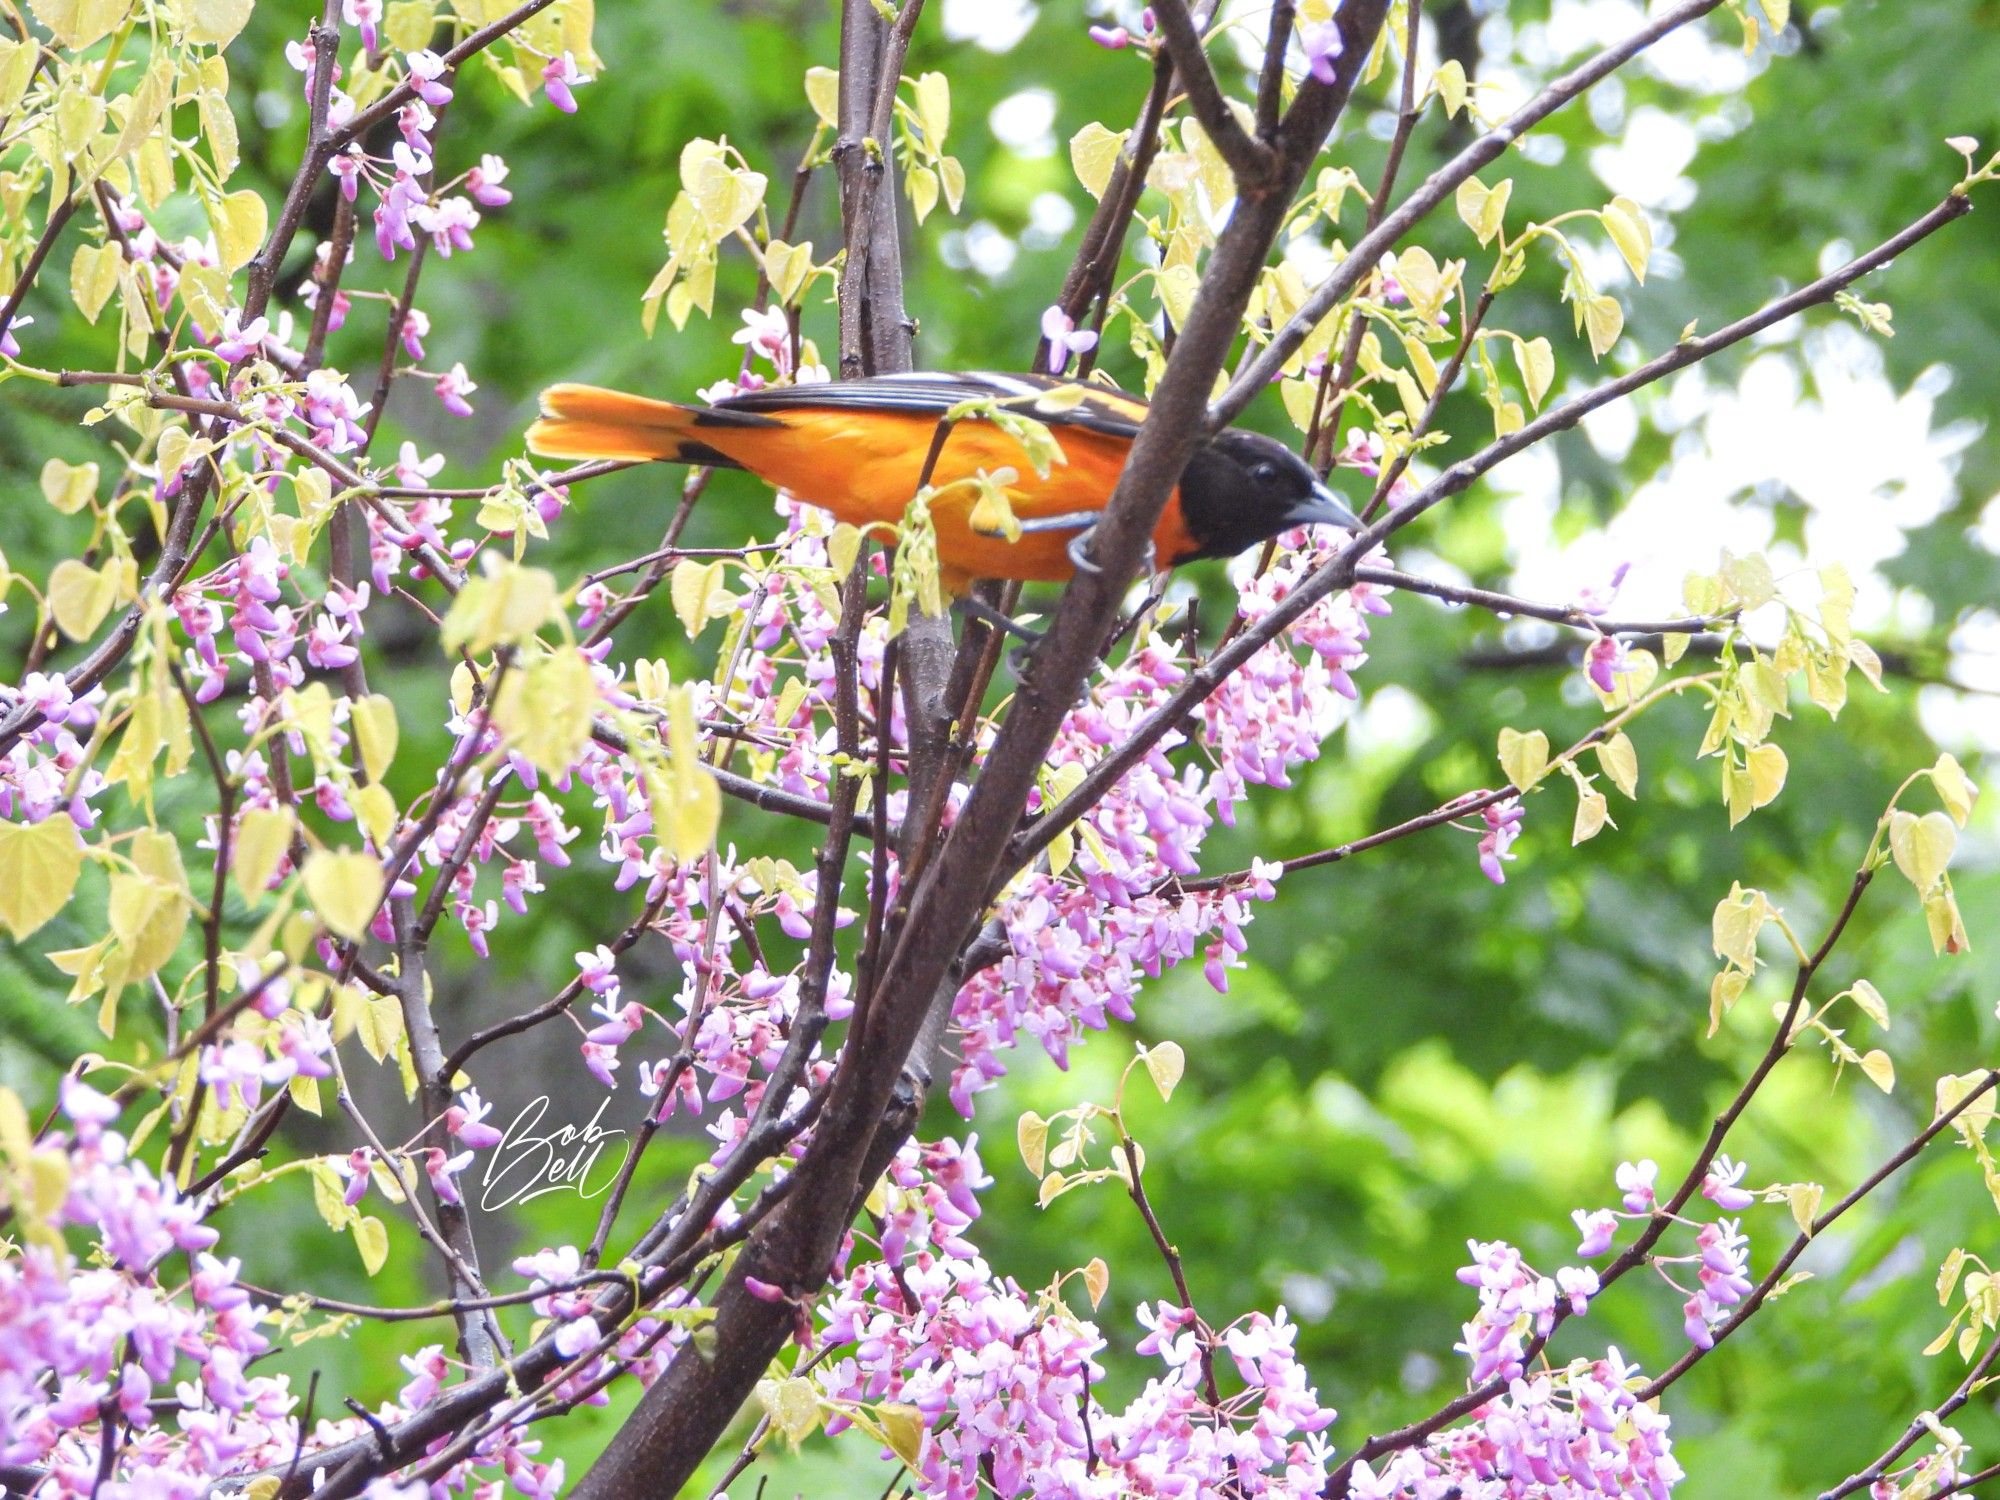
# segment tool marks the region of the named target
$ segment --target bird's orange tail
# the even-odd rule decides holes
[[[528,428],[525,441],[532,452],[552,458],[639,461],[656,460],[714,462],[718,454],[692,437],[697,409],[602,388],[569,383],[550,386],[541,396],[542,417]]]

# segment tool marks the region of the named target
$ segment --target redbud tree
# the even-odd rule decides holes
[[[1443,52],[1421,0],[1156,1],[1052,42],[1149,83],[1136,117],[1090,123],[1069,141],[1075,196],[1090,207],[1018,357],[1035,369],[1108,380],[1100,361],[1152,402],[1088,553],[1095,566],[1055,594],[981,585],[978,611],[948,607],[933,516],[971,506],[979,525],[1013,526],[1009,487],[1062,460],[1056,396],[957,419],[1004,421],[1021,449],[1012,470],[918,488],[899,527],[872,533],[779,496],[747,544],[704,546],[685,538],[711,476],[674,476],[657,546],[576,572],[546,562],[553,537],[589,533],[592,489],[621,467],[502,456],[477,485],[437,484],[445,454],[377,440],[392,388],[472,418],[485,396],[467,364],[445,364],[423,304],[473,272],[520,179],[492,141],[454,137],[455,98],[493,89],[543,117],[588,114],[601,59],[590,1],[275,0],[302,142],[230,92],[253,0],[34,0],[0,5],[0,349],[9,401],[59,403],[90,458],[47,457],[10,496],[58,541],[47,567],[1,569],[0,911],[10,962],[48,1007],[77,1006],[96,1032],[47,1077],[0,1093],[0,1474],[10,1493],[111,1498],[479,1493],[619,1497],[760,1485],[760,1466],[830,1443],[910,1494],[1664,1497],[1688,1476],[1675,1452],[1675,1403],[1806,1275],[1814,1241],[1923,1158],[1969,1152],[1962,1194],[2000,1180],[1986,1139],[2000,1075],[1975,1047],[1949,1070],[1898,1080],[1884,989],[1835,958],[1864,906],[1962,954],[1969,934],[1952,885],[1978,790],[1954,756],[1914,751],[1839,861],[1813,865],[1822,918],[1742,880],[1708,894],[1712,977],[1686,1025],[1756,1031],[1752,1058],[1675,1160],[1590,1143],[1598,1191],[1550,1234],[1496,1208],[1455,1282],[1434,1289],[1461,1334],[1449,1396],[1414,1419],[1371,1430],[1341,1421],[1301,1356],[1299,1318],[1239,1286],[1195,1284],[1175,1236],[1204,1210],[1155,1190],[1142,1123],[1171,1111],[1188,1052],[1133,1028],[1171,970],[1198,970],[1219,992],[1256,941],[1256,914],[1285,902],[1387,943],[1425,940],[1330,897],[1346,861],[1461,837],[1492,892],[1526,831],[1586,862],[1670,773],[1706,794],[1690,816],[1750,836],[1791,771],[1784,740],[1897,672],[1852,626],[1858,588],[1838,556],[1780,564],[1721,539],[1667,618],[1620,612],[1621,567],[1552,601],[1473,586],[1436,530],[1489,474],[1606,410],[1801,319],[1893,332],[1873,285],[1911,247],[1952,233],[1997,168],[1940,120],[1933,208],[1656,346],[1626,336],[1662,226],[1626,195],[1533,219],[1512,204],[1540,130],[1691,29],[1739,38],[1748,52],[1802,34],[1783,0],[1694,0],[1625,16],[1630,29],[1542,77],[1484,82]],[[905,291],[904,261],[970,206],[949,52],[922,0],[843,0],[836,52],[782,87],[797,101],[795,158],[767,159],[721,136],[681,144],[664,260],[644,291],[620,289],[663,360],[709,396],[950,363]],[[1524,708],[1479,768],[1430,808],[1311,853],[1217,857],[1223,833],[1282,792],[1348,721],[1352,702],[1394,685],[1369,661],[1414,612],[1453,607],[1542,624],[1596,721],[1554,736]],[[1356,498],[1366,529],[1290,535],[1239,561],[1224,619],[1184,580],[1147,576],[1147,539],[1203,435],[1253,411],[1289,422],[1300,450]],[[577,1060],[603,1098],[638,1101],[599,1186],[562,1236],[495,1254],[504,1047],[534,1032]],[[1938,1328],[1885,1328],[1883,1345],[1959,1361],[1924,1411],[1880,1411],[1879,1457],[1823,1477],[1827,1496],[1971,1491],[1992,1473],[1952,1419],[2000,1360],[2000,1286],[1973,1246],[1897,1274],[1938,1281]],[[1737,1134],[1774,1079],[1917,1093],[1935,1107],[1850,1180],[1769,1181]],[[1146,1263],[1110,1263],[1089,1243],[1048,1284],[1024,1284],[981,1252],[982,1196],[1002,1173],[1038,1181],[1042,1207],[1107,1194],[1144,1226]],[[566,888],[619,892],[558,988],[521,1007],[491,995],[443,1016],[434,995],[510,949],[529,952]],[[430,1300],[363,1302],[264,1283],[259,1208],[310,1196],[317,1240],[299,1263],[365,1269],[406,1258],[431,1278]],[[982,1143],[964,1123],[1012,1069],[1085,1048],[1118,1056],[1061,1106]],[[401,1359],[393,1396],[363,1399],[313,1370],[313,1349],[417,1323],[427,1339]],[[1677,1351],[1642,1368],[1604,1324],[1619,1301],[1668,1291]],[[741,320],[735,373],[675,367],[673,331]],[[1695,730],[1642,770],[1640,725],[1693,704]],[[563,1430],[612,1403],[621,1417],[581,1459],[548,1452]],[[438,667],[422,693],[384,691],[393,662]],[[1037,613],[1040,634],[1018,646],[990,622]],[[1443,140],[1429,175],[1405,169],[1413,140]],[[1551,305],[1571,336],[1515,331]],[[694,1166],[661,1171],[659,1153],[692,1142]]]

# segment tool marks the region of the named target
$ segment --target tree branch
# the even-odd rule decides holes
[[[1246,132],[1222,93],[1198,31],[1183,0],[1156,0],[1153,9],[1190,107],[1207,136],[1230,167],[1242,195],[1259,196],[1275,184],[1280,163],[1276,149]]]
[[[1359,241],[1256,357],[1247,361],[1221,397],[1207,411],[1210,431],[1226,426],[1268,386],[1318,323],[1337,307],[1388,250],[1468,179],[1503,153],[1518,137],[1669,33],[1715,9],[1723,0],[1687,0],[1549,85],[1542,93],[1439,169]]]

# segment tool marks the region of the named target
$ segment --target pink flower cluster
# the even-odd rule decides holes
[[[87,753],[87,746],[97,722],[105,695],[101,686],[76,699],[61,673],[28,673],[17,689],[0,685],[0,717],[10,717],[21,708],[35,711],[40,721],[0,758],[0,818],[34,824],[56,813],[65,813],[82,829],[94,828],[99,814],[92,801],[107,788],[106,778]]]
[[[1223,992],[1256,900],[1271,900],[1280,867],[1259,862],[1245,882],[1221,891],[1179,892],[1174,878],[1195,874],[1201,842],[1216,822],[1231,824],[1251,785],[1288,786],[1290,770],[1316,757],[1357,696],[1350,674],[1364,662],[1369,619],[1389,610],[1381,591],[1364,584],[1313,605],[1284,638],[1263,648],[1200,707],[1196,742],[1169,734],[1092,808],[1077,830],[1073,867],[1059,874],[1039,870],[1024,877],[997,913],[1010,945],[1005,958],[967,983],[954,1008],[962,1058],[952,1074],[951,1098],[967,1114],[972,1096],[1006,1072],[1000,1055],[1026,1032],[1061,1065],[1083,1031],[1131,1017],[1138,984],[1200,952],[1209,982]],[[1050,766],[1089,768],[1128,740],[1135,727],[1185,680],[1188,662],[1161,638],[1152,636],[1102,673],[1066,720],[1049,755]],[[1242,581],[1240,610],[1253,623],[1277,605],[1326,554],[1326,544],[1294,532],[1269,570]]]
[[[1472,1412],[1471,1420],[1376,1464],[1356,1462],[1349,1491],[1357,1500],[1596,1500],[1600,1496],[1627,1500],[1666,1500],[1684,1473],[1672,1450],[1668,1417],[1633,1394],[1636,1371],[1613,1346],[1603,1358],[1513,1379],[1505,1393]]]
[[[262,1315],[236,1281],[238,1264],[210,1254],[218,1235],[200,1221],[204,1208],[128,1156],[125,1137],[107,1128],[120,1113],[112,1100],[71,1078],[63,1085],[62,1106],[71,1134],[50,1136],[47,1145],[64,1149],[71,1178],[50,1227],[81,1233],[99,1249],[99,1260],[82,1265],[39,1243],[0,1260],[0,1463],[47,1469],[42,1496],[81,1497],[99,1494],[104,1422],[119,1423],[126,1433],[103,1493],[135,1500],[195,1500],[212,1481],[287,1459],[296,1444],[295,1399],[285,1378],[248,1374],[248,1366],[270,1346],[260,1330]],[[177,1251],[193,1268],[184,1281],[166,1274]]]
[[[854,1409],[885,1401],[915,1406],[926,1427],[914,1473],[924,1494],[971,1500],[988,1488],[998,1495],[1145,1496],[1316,1496],[1327,1482],[1331,1449],[1317,1436],[1336,1415],[1320,1404],[1295,1352],[1296,1329],[1283,1313],[1254,1313],[1211,1335],[1189,1310],[1166,1304],[1138,1310],[1147,1334],[1136,1347],[1165,1365],[1121,1412],[1107,1409],[1092,1392],[1105,1373],[1093,1358],[1106,1344],[1096,1325],[995,1275],[961,1235],[978,1211],[971,1189],[983,1185],[974,1142],[905,1147],[891,1171],[893,1237],[884,1236],[881,1259],[847,1268],[821,1305],[823,1340],[852,1351],[823,1365],[815,1377],[829,1404]],[[1218,1402],[1207,1398],[1203,1349],[1211,1340],[1229,1360],[1233,1390]],[[828,1421],[830,1434],[851,1425],[845,1416]]]

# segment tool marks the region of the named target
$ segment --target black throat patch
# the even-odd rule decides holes
[[[1172,562],[1234,556],[1260,544],[1287,528],[1282,505],[1273,504],[1268,494],[1231,458],[1206,442],[1196,449],[1181,477],[1179,489],[1183,521],[1197,548]]]

